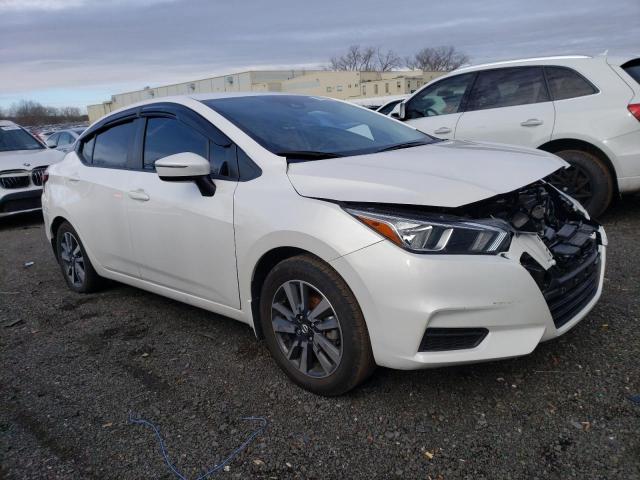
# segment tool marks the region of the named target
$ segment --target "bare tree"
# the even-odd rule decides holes
[[[426,71],[451,71],[469,62],[469,57],[465,54],[456,50],[454,46],[439,46],[441,47],[429,48],[431,47],[424,48],[417,52],[413,57],[405,59],[405,63],[408,68]]]
[[[375,70],[380,72],[384,72],[393,70],[398,68],[402,66],[402,61],[400,57],[392,50],[382,51],[379,47],[376,52],[376,57]]]
[[[60,108],[45,106],[37,102],[29,100],[22,100],[17,103],[15,103],[5,112],[8,118],[20,124],[32,126],[50,124],[87,121],[87,116],[82,114],[79,108],[75,107],[60,107]]]
[[[329,69],[336,71],[372,71],[375,63],[374,56],[376,54],[376,50],[372,47],[365,47],[358,45],[353,45],[348,48],[346,53],[340,56],[335,56],[330,59]]]

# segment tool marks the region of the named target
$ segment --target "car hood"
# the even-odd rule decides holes
[[[16,151],[0,152],[0,171],[9,170],[31,170],[36,167],[45,166],[61,161],[65,153],[56,150],[48,149],[43,149],[41,150],[22,150]]]
[[[353,202],[404,204],[454,208],[512,191],[545,177],[568,164],[558,157],[543,151],[504,145],[461,141],[444,141],[423,146],[365,155],[295,163],[289,164],[288,175],[296,190],[301,196]]]

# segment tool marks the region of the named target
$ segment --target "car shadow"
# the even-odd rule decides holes
[[[0,231],[3,230],[25,228],[31,228],[39,226],[43,224],[43,217],[41,211],[35,211],[37,212],[22,213],[0,218]]]

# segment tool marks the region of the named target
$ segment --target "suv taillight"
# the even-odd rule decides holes
[[[628,109],[635,118],[639,121],[640,121],[640,104],[630,104],[629,106],[628,104]]]

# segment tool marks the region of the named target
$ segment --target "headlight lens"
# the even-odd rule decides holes
[[[465,254],[496,254],[507,250],[510,243],[511,236],[509,231],[489,222],[441,219],[417,218],[347,208],[346,211],[381,235],[399,246],[416,253]]]

